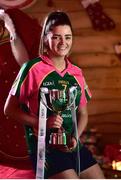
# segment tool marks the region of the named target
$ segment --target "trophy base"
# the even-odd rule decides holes
[[[49,147],[55,149],[56,149],[63,152],[71,152],[73,150],[71,149],[66,145],[60,144],[49,144]]]

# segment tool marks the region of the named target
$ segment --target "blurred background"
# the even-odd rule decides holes
[[[31,58],[37,57],[38,50],[39,38],[41,30],[40,26],[43,19],[50,11],[57,10],[62,10],[68,13],[72,23],[74,31],[74,43],[71,54],[71,61],[82,69],[87,83],[92,93],[92,99],[88,104],[89,122],[87,127],[81,138],[82,142],[86,144],[100,163],[105,173],[108,178],[116,178],[121,177],[121,100],[121,1],[119,0],[112,1],[108,0],[102,0],[92,3],[88,2],[88,6],[86,8],[82,0],[47,0],[43,1],[39,0],[31,0],[7,1],[1,0],[0,7],[5,9],[8,14],[10,9],[10,15],[13,19],[17,30],[23,40]],[[17,63],[13,55],[11,50],[9,33],[4,26],[4,22],[0,19],[0,159],[1,165],[9,162],[9,167],[19,162],[28,162],[28,157],[23,126],[9,118],[4,116],[3,107],[11,86],[18,72],[20,67]],[[119,163],[120,167],[117,169],[117,162]],[[20,9],[15,11],[11,9]]]

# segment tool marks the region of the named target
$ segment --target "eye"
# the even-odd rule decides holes
[[[59,39],[59,37],[57,36],[52,36],[53,41],[54,40]]]
[[[66,36],[65,39],[68,40],[72,39],[72,37],[70,36]]]

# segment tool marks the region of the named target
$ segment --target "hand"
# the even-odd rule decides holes
[[[77,141],[75,137],[73,137],[72,136],[71,141],[68,147],[70,151],[71,151],[76,148],[77,144]]]
[[[14,25],[12,21],[12,20],[7,13],[4,13],[6,12],[2,9],[0,9],[0,19],[2,19],[4,21],[5,25],[5,26],[7,29],[9,31],[11,40],[17,39],[16,38],[16,34]]]
[[[59,147],[59,151],[60,150],[63,152],[71,152],[75,149],[77,145],[77,141],[75,137],[73,137],[72,136],[71,141],[68,145],[64,146],[66,145]]]
[[[49,117],[48,116],[47,123],[47,129],[54,128],[58,128],[58,129],[62,126],[63,120],[63,118],[59,115],[53,115]]]

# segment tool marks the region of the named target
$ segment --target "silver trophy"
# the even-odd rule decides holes
[[[61,115],[63,111],[70,108],[71,110],[71,105],[72,107],[74,103],[77,95],[77,88],[73,86],[67,90],[61,90],[55,89],[49,90],[46,88],[41,88],[41,94],[42,92],[43,96],[41,96],[43,104],[49,109],[55,113]],[[63,127],[61,126],[62,127],[58,129],[54,128],[51,133],[50,136],[49,141],[49,145],[52,147],[58,148],[63,150],[65,151],[67,150],[69,145],[71,141],[71,134],[67,133]],[[47,103],[45,94],[48,94],[48,103]]]
[[[39,179],[44,179],[45,163],[46,159],[45,155],[46,147],[46,141],[45,143],[46,137],[46,127],[47,113],[47,109],[49,109],[54,112],[61,115],[62,111],[69,109],[71,110],[73,125],[74,134],[77,140],[78,140],[78,132],[76,115],[76,111],[75,100],[77,96],[77,87],[74,87],[74,86],[66,90],[57,90],[59,89],[48,90],[48,88],[41,87],[40,92],[41,99],[40,97],[39,115],[38,142],[37,159],[36,178]],[[71,151],[71,146],[69,147],[71,140],[71,134],[68,134],[63,127],[62,127],[49,134],[49,146],[53,147],[65,152]],[[79,146],[77,142],[77,153],[78,167],[77,171],[79,175],[80,172],[80,163]]]

